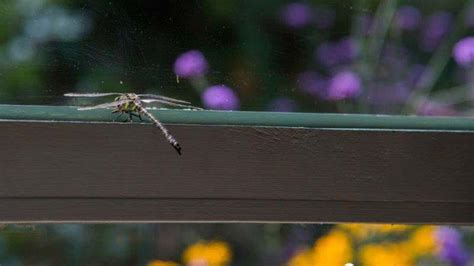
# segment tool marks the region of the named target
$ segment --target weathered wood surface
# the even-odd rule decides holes
[[[182,143],[183,155],[179,157],[158,130],[146,124],[42,122],[0,121],[0,221],[184,221],[349,222],[466,223],[474,223],[474,132],[421,130],[331,129],[275,127],[191,125],[169,125],[170,132]]]

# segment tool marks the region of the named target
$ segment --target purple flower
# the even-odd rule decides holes
[[[350,61],[356,57],[359,49],[358,44],[355,40],[349,37],[348,37],[341,39],[338,44],[339,55],[340,57],[341,62],[346,62]]]
[[[456,62],[460,65],[464,67],[467,67],[471,65],[474,61],[474,37],[467,37],[463,39],[462,39],[458,42],[455,45],[453,49],[453,56]]]
[[[337,53],[338,48],[337,47],[333,42],[325,42],[321,44],[320,44],[316,51],[316,56],[319,62],[320,63],[325,66],[329,66],[328,67],[336,65],[339,61],[339,57]]]
[[[423,87],[430,83],[434,78],[434,73],[430,66],[415,65],[409,70],[412,71],[408,74],[407,81],[408,82],[413,82],[411,85],[412,87],[419,88]]]
[[[437,102],[433,101],[424,101],[417,105],[417,113],[418,115],[429,116],[452,116],[457,114],[456,110],[450,105]]]
[[[206,74],[208,70],[209,65],[204,56],[200,51],[195,50],[191,50],[180,55],[176,60],[174,64],[174,70],[175,74],[181,77],[186,78],[194,78],[202,76]]]
[[[286,97],[280,97],[271,101],[268,107],[268,108],[270,111],[281,112],[295,112],[298,108],[295,102],[295,101],[292,100]]]
[[[417,29],[419,25],[422,17],[420,11],[416,8],[412,6],[401,6],[397,11],[394,20],[396,26],[401,29],[406,30],[412,30]]]
[[[233,110],[238,109],[240,105],[238,96],[232,89],[224,85],[216,85],[207,88],[201,96],[203,103],[206,108],[218,110]]]
[[[281,18],[285,24],[291,27],[297,28],[301,28],[311,23],[313,18],[313,12],[310,6],[306,4],[300,3],[291,3],[283,7],[281,11]]]
[[[455,266],[463,266],[468,265],[469,259],[469,253],[464,248],[462,244],[460,232],[455,229],[450,227],[442,226],[437,229],[436,234],[436,239],[438,243],[439,249],[439,255],[441,259]]]
[[[329,83],[328,92],[328,99],[333,100],[341,100],[349,98],[353,98],[359,95],[361,91],[361,81],[358,75],[351,71],[342,71],[333,76]]]
[[[399,81],[399,83],[387,85],[377,85],[368,92],[368,100],[371,104],[378,105],[392,105],[404,103],[407,99],[410,94],[409,88],[403,83]]]
[[[335,19],[336,15],[335,11],[331,9],[323,7],[316,7],[314,10],[314,22],[317,28],[322,29],[327,29],[331,28],[334,24]]]
[[[421,34],[421,48],[425,51],[429,52],[434,50],[440,43],[441,41],[449,31],[452,25],[453,18],[451,14],[445,11],[441,11],[433,14],[429,16],[426,22],[425,22],[423,30]]]
[[[425,73],[426,67],[420,64],[416,64],[414,65],[413,65],[409,68],[406,79],[407,84],[412,87],[416,87],[422,76]]]
[[[316,72],[312,71],[307,71],[298,75],[297,82],[298,88],[299,88],[304,92],[309,94],[315,97],[317,97],[325,99],[327,95],[327,81]]]
[[[349,37],[347,37],[335,42],[324,42],[317,48],[316,52],[316,56],[319,62],[323,65],[327,67],[331,67],[337,65],[347,63],[353,60],[357,55],[359,50],[356,41]]]

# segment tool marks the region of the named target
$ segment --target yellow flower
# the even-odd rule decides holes
[[[305,249],[297,253],[287,264],[289,266],[341,266],[351,261],[352,257],[352,247],[349,236],[342,231],[337,229],[331,231],[326,235],[317,240],[314,245],[313,249]]]
[[[338,226],[347,231],[357,240],[362,240],[367,238],[375,234],[379,234],[398,233],[403,232],[410,228],[411,226],[399,224],[372,224],[352,223],[347,224],[342,224]]]
[[[148,261],[147,266],[179,266],[179,264],[171,261],[164,261],[158,260],[154,260],[149,262]]]
[[[362,247],[360,251],[360,260],[364,266],[408,266],[413,265],[413,258],[409,250],[406,245],[394,243],[389,244],[370,244]]]
[[[413,254],[415,256],[420,256],[432,254],[435,252],[436,248],[435,232],[436,226],[421,226],[413,232],[407,243],[409,249]]]
[[[314,255],[313,265],[317,265],[332,266],[332,265],[339,266],[343,265],[346,263],[351,262],[352,258],[352,247],[350,239],[343,231],[337,229],[331,231],[328,235],[324,236],[317,240],[315,244],[313,249]]]
[[[370,229],[371,231],[370,225],[366,224],[356,223],[348,223],[344,224],[341,224],[337,226],[342,229],[349,232],[354,238],[359,240],[367,238],[370,234]]]
[[[412,227],[408,225],[398,224],[381,224],[379,225],[374,225],[375,230],[381,233],[397,233],[406,231],[408,229]]]
[[[231,259],[232,255],[229,247],[227,243],[218,241],[204,242],[202,241],[192,245],[185,250],[183,254],[183,260],[185,264],[197,264],[198,260],[202,265],[204,261],[208,266],[221,266],[228,265]]]
[[[309,266],[313,265],[314,259],[314,254],[312,249],[306,249],[299,251],[295,256],[291,258],[289,262],[288,261],[287,266]]]

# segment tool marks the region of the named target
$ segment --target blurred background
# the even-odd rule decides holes
[[[61,97],[67,92],[144,92],[160,94],[191,101],[208,109],[229,110],[365,113],[415,115],[473,115],[474,105],[474,6],[472,0],[431,0],[428,5],[425,0],[345,0],[341,1],[319,0],[294,2],[277,0],[243,1],[232,0],[168,1],[123,0],[117,1],[68,0],[1,0],[0,5],[0,104],[75,104],[74,100]]]
[[[448,116],[470,116],[474,114],[474,1],[446,0],[403,0],[281,1],[277,0],[243,1],[230,0],[166,1],[22,0],[0,0],[0,104],[39,104],[56,105],[77,104],[76,100],[62,97],[65,92],[144,92],[164,95],[190,101],[207,109],[294,112],[357,113]],[[474,232],[473,227],[416,225],[321,224],[311,225],[268,224],[128,224],[116,225],[53,224],[49,225],[3,225],[0,231],[0,265],[149,265],[153,266],[302,265],[473,265]]]
[[[0,232],[0,265],[106,265],[195,266],[265,265],[310,266],[407,266],[411,265],[442,266],[474,266],[473,248],[474,244],[474,227],[448,226],[373,224],[303,224],[165,224],[61,224],[39,225],[3,225]]]

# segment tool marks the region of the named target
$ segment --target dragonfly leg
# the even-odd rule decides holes
[[[113,120],[114,122],[118,120],[118,119],[122,117],[123,113],[124,112],[120,112],[120,114]],[[117,113],[119,111],[113,111],[113,113]]]
[[[136,117],[140,119],[140,121],[144,121],[143,120],[140,114],[141,113],[136,114],[138,113],[129,112],[130,119],[133,119],[131,118]]]
[[[112,112],[115,113],[120,112],[120,114],[113,120],[114,122],[118,120],[124,115],[122,114],[128,113],[123,111],[117,110]],[[121,122],[131,122],[131,119],[127,119],[127,118],[123,121]]]

